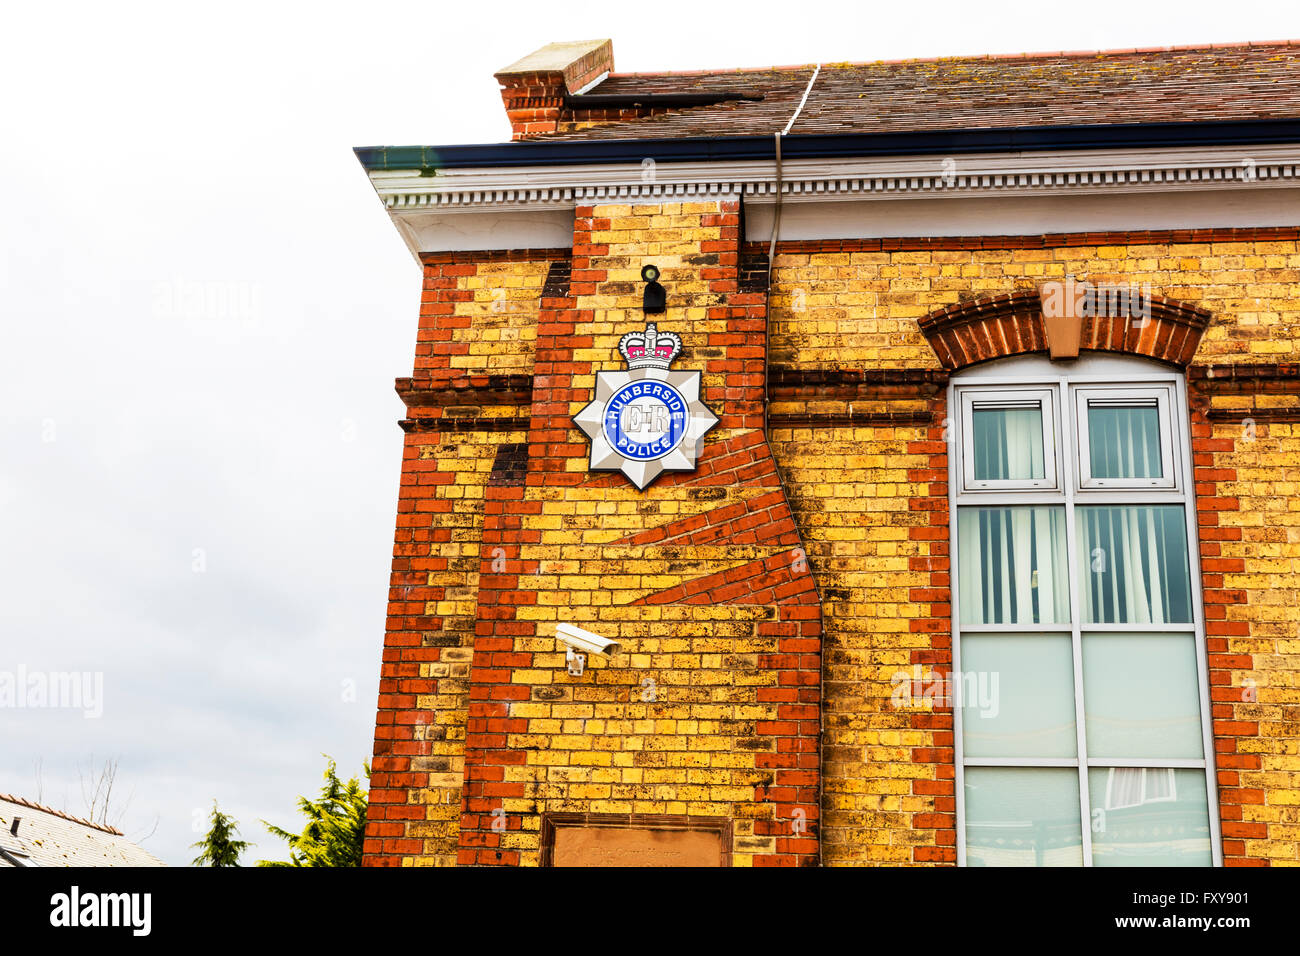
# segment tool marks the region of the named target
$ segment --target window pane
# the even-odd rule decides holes
[[[1137,758],[1201,758],[1203,754],[1195,644],[1193,635],[1137,634],[1085,634],[1082,639],[1087,744],[1089,756]]]
[[[1080,817],[1078,772],[1072,768],[1005,768],[967,767],[964,774],[966,846],[967,864],[973,866],[1081,866],[1083,861]]]
[[[1069,623],[1069,606],[1065,557],[1064,508],[1019,506],[1002,508],[961,508],[958,513],[959,581],[962,624],[1010,624]]]
[[[1016,408],[972,408],[972,419],[974,467],[973,471],[975,480],[1020,480],[1044,478],[1042,415],[1040,406],[1035,403],[1034,407]]]
[[[1078,564],[1085,623],[1191,623],[1192,616],[1185,514],[1180,505],[1153,506],[1081,506],[1076,510],[1081,558]]]
[[[971,634],[961,639],[962,674],[960,687],[953,688],[962,704],[963,744],[965,756],[1074,757],[1077,753],[1071,638],[1067,635],[1009,635]]]
[[[1095,768],[1089,771],[1089,787],[1092,810],[1092,856],[1094,866],[1212,866],[1205,771],[1197,769]]]
[[[1154,478],[1163,476],[1159,429],[1159,410],[1155,405],[1126,407],[1116,406],[1094,406],[1090,404],[1088,410],[1090,473],[1093,478]]]

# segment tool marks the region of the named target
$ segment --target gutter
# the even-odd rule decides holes
[[[782,136],[783,160],[885,156],[1137,148],[1167,148],[1197,146],[1242,146],[1300,143],[1300,118],[1284,119],[991,128],[870,134],[803,134]],[[759,160],[776,161],[775,143],[770,135],[653,139],[538,140],[479,145],[358,147],[354,151],[366,171],[417,170],[433,176],[438,169],[627,163]]]

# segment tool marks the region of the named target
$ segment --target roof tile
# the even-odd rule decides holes
[[[866,133],[1186,121],[1300,118],[1300,40],[1193,47],[1046,53],[824,64],[791,134]],[[587,93],[605,95],[762,93],[763,100],[725,100],[707,105],[665,108],[660,105],[614,111],[570,106],[561,114],[558,131],[528,138],[554,140],[630,139],[766,135],[781,131],[794,113],[812,75],[813,65],[664,73],[613,73]]]

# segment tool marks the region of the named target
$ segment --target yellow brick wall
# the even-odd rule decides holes
[[[1045,281],[1071,276],[1097,284],[1150,284],[1152,292],[1206,307],[1217,316],[1202,342],[1196,361],[1286,361],[1300,350],[1300,252],[1295,241],[1246,241],[1198,244],[1065,246],[1053,249],[997,249],[872,252],[779,250],[772,270],[771,343],[773,362],[807,368],[939,367],[937,359],[917,327],[917,320],[938,308],[975,297],[1036,288]]]
[[[914,751],[942,746],[934,730],[914,727],[912,711],[891,708],[892,674],[911,671],[913,651],[931,649],[931,635],[911,632],[909,622],[930,612],[909,598],[911,589],[930,586],[930,572],[911,570],[909,559],[932,556],[934,542],[909,539],[909,529],[929,525],[929,513],[908,510],[909,499],[927,495],[927,483],[909,480],[908,471],[928,467],[929,455],[908,452],[908,443],[926,440],[928,430],[920,426],[903,428],[775,428],[771,440],[823,599],[825,699],[823,745],[823,862],[827,865],[913,863],[913,845],[934,843],[933,826],[919,826],[915,818],[936,812],[935,795],[914,792],[913,780],[938,781],[943,771],[935,763],[915,760]]]
[[[454,865],[458,840],[466,720],[483,528],[485,492],[500,444],[524,441],[525,432],[450,432],[407,434],[388,628],[371,789],[370,838],[401,841],[407,850],[400,858],[405,865]]]
[[[1258,422],[1248,420],[1199,426],[1210,436],[1198,453],[1206,467],[1198,474],[1199,489],[1219,505],[1207,516],[1214,524],[1203,532],[1203,560],[1221,590],[1207,592],[1207,600],[1223,596],[1207,605],[1213,704],[1218,738],[1220,783],[1234,788],[1223,796],[1225,854],[1251,862],[1268,861],[1273,865],[1300,865],[1300,499],[1300,424],[1285,422]],[[1260,395],[1262,407],[1273,405]]]
[[[522,829],[502,835],[501,847],[520,850],[523,866],[538,863],[540,812],[640,813],[730,817],[733,822],[733,865],[749,866],[755,853],[774,853],[775,837],[754,834],[755,818],[771,820],[774,807],[754,802],[754,788],[771,781],[772,773],[757,766],[756,753],[771,751],[771,742],[755,732],[759,721],[775,719],[775,705],[756,702],[754,688],[774,685],[778,672],[758,669],[758,655],[775,653],[775,638],[757,636],[754,625],[768,617],[767,608],[677,606],[624,608],[619,605],[658,585],[687,578],[670,573],[663,555],[624,556],[604,551],[602,580],[609,582],[608,603],[564,607],[567,616],[622,642],[625,653],[609,663],[592,656],[582,677],[569,676],[550,627],[540,627],[541,637],[520,639],[517,648],[536,652],[533,669],[515,671],[513,680],[530,684],[533,699],[510,706],[510,716],[527,720],[527,731],[510,737],[509,746],[525,749],[525,764],[507,769],[506,780],[526,783],[525,796],[503,800],[504,810],[525,816]],[[538,607],[538,622],[554,623],[558,607]],[[561,558],[543,561],[545,571],[571,557],[561,549]],[[696,561],[727,560],[719,555],[700,555]]]
[[[909,589],[928,586],[928,573],[909,570],[908,557],[924,556],[931,545],[906,536],[924,517],[909,509],[909,498],[925,492],[906,473],[924,466],[925,456],[906,453],[907,441],[923,438],[921,428],[863,427],[776,429],[770,435],[824,600],[826,695],[824,860],[828,864],[906,863],[911,845],[934,834],[917,822],[944,808],[940,797],[914,793],[916,781],[940,768],[916,760],[914,752],[942,744],[941,730],[910,729],[910,716],[890,706],[891,677],[929,637],[908,632]],[[1294,361],[1300,344],[1300,252],[1295,241],[1236,241],[1198,244],[1125,244],[1034,249],[974,249],[903,251],[811,251],[794,244],[779,249],[773,268],[770,313],[773,363],[806,369],[938,368],[938,361],[915,322],[937,308],[980,296],[1030,289],[1068,275],[1095,283],[1149,283],[1151,292],[1205,307],[1215,316],[1197,354],[1196,363]],[[1259,754],[1259,770],[1241,770],[1239,787],[1262,791],[1261,803],[1242,806],[1243,821],[1268,823],[1244,848],[1245,857],[1300,862],[1300,659],[1297,642],[1300,607],[1300,463],[1296,424],[1258,424],[1255,442],[1212,454],[1208,467],[1237,469],[1237,479],[1199,490],[1240,499],[1240,510],[1221,515],[1224,525],[1241,525],[1241,541],[1223,543],[1223,555],[1241,558],[1245,570],[1225,575],[1225,587],[1241,589],[1243,601],[1228,608],[1229,618],[1249,627],[1249,637],[1227,638],[1230,654],[1245,655],[1228,696],[1254,681],[1259,701],[1231,703],[1217,692],[1215,717],[1227,705],[1236,721],[1258,721],[1258,733],[1237,741],[1239,752]],[[1293,404],[1294,396],[1259,396],[1257,408]],[[1215,426],[1215,437],[1238,433],[1241,426]],[[824,402],[824,411],[842,410],[844,403]],[[1234,406],[1242,401],[1229,397],[1214,402]]]
[[[454,475],[454,482],[431,486],[438,534],[429,549],[431,557],[443,568],[429,570],[427,584],[436,591],[425,605],[425,614],[436,619],[440,626],[421,633],[423,645],[441,647],[439,660],[420,664],[420,676],[437,680],[433,692],[416,697],[416,708],[427,713],[427,720],[416,729],[415,738],[426,742],[426,756],[412,758],[411,771],[429,774],[425,803],[425,820],[408,827],[409,837],[424,840],[424,852],[411,861],[417,864],[447,865],[454,862],[458,837],[466,718],[481,551],[484,494],[499,445],[524,441],[526,432],[472,433],[443,433],[435,443],[419,445],[419,458],[437,462],[438,473]]]

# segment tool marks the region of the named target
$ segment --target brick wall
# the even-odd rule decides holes
[[[734,865],[797,865],[817,861],[820,613],[815,584],[763,430],[764,296],[738,291],[739,208],[735,201],[579,208],[568,288],[539,298],[525,457],[513,483],[487,484],[483,491],[456,853],[461,863],[534,865],[540,860],[541,813],[587,812],[725,817],[732,821]],[[622,367],[614,346],[622,333],[641,327],[639,270],[646,260],[660,266],[685,350],[676,367],[704,370],[702,397],[721,419],[702,445],[697,473],[665,476],[640,494],[621,476],[587,473],[588,444],[569,418],[590,400],[595,371]],[[440,792],[411,761],[381,780],[386,810],[372,814],[369,864],[445,863],[451,829],[442,817],[450,788]],[[450,367],[462,356],[460,312],[491,297],[458,264],[438,263],[439,276],[455,275],[430,318],[449,356],[430,373],[485,400],[493,387]],[[625,651],[609,662],[594,657],[583,676],[569,676],[553,627],[564,619],[619,639]],[[415,410],[434,429],[447,427],[433,405]],[[438,387],[416,376],[407,393],[435,395]],[[543,271],[530,261],[511,276],[537,276]],[[432,696],[398,718],[418,720]],[[475,422],[488,428],[489,408]]]
[[[773,428],[771,438],[823,597],[825,692],[823,860],[826,864],[955,862],[952,708],[891,708],[892,675],[919,667],[927,679],[935,667],[945,672],[951,665],[948,593],[947,458],[940,425]],[[934,398],[925,411],[942,422],[943,399]]]
[[[827,864],[952,861],[951,712],[891,707],[891,675],[911,664],[946,669],[948,655],[946,462],[935,431],[944,414],[918,394],[889,398],[886,383],[903,381],[903,369],[937,369],[941,363],[919,324],[929,315],[985,297],[1036,293],[1041,282],[1070,276],[1095,283],[1150,283],[1151,292],[1208,310],[1211,319],[1192,364],[1202,367],[1248,362],[1258,369],[1296,353],[1300,331],[1300,256],[1295,229],[1201,233],[810,242],[782,244],[774,262],[771,299],[773,373],[809,384],[773,395],[772,421],[792,420],[807,427],[772,429],[771,437],[824,599],[826,686],[824,857]],[[1296,658],[1300,578],[1300,531],[1296,530],[1298,388],[1287,376],[1275,392],[1266,379],[1194,401],[1193,434],[1225,854],[1228,864],[1298,861],[1300,757],[1294,744],[1300,716],[1300,658]],[[873,387],[829,388],[826,382],[853,380],[844,370],[879,370]],[[931,541],[911,537],[927,527],[927,507],[941,537]],[[1233,413],[1228,421],[1207,422],[1210,404]],[[980,349],[962,361],[991,357]],[[910,417],[929,423],[898,427]]]
[[[1285,421],[1270,421],[1255,408],[1226,420],[1209,420],[1215,409],[1241,408],[1240,396],[1211,396],[1203,386],[1193,390],[1192,435],[1209,658],[1212,708],[1225,862],[1229,865],[1300,864],[1300,634],[1300,515],[1295,504],[1300,484],[1300,428],[1293,401],[1264,403],[1264,409],[1291,409]]]
[[[1233,361],[1282,361],[1300,351],[1300,297],[1296,230],[1258,230],[1263,239],[1246,230],[1138,234],[807,242],[782,243],[772,268],[772,362],[806,368],[927,368],[941,364],[919,329],[917,322],[935,310],[979,297],[1036,290],[1044,281],[1072,276],[1094,283],[1149,283],[1154,293],[1202,307],[1216,316],[1195,358],[1198,363]]]
[[[493,254],[426,256],[413,375],[397,383],[408,406],[392,569],[373,758],[366,852],[369,865],[399,865],[403,862],[454,864],[458,841],[470,670],[487,498],[500,485],[518,478],[518,450],[526,438],[526,426],[519,427],[519,411],[528,398],[512,392],[520,386],[499,370],[526,369],[530,379],[540,291],[554,256],[568,256],[567,250],[524,251],[509,259]]]
[[[1192,365],[1193,436],[1226,857],[1231,863],[1300,862],[1300,654],[1297,643],[1300,536],[1296,515],[1300,369],[1271,365],[1295,354],[1300,323],[1300,257],[1295,230],[786,243],[777,250],[770,300],[756,282],[738,283],[738,208],[728,201],[579,209],[573,249],[428,256],[415,377],[398,383],[409,409],[367,848],[369,864],[538,863],[542,812],[657,814],[731,818],[736,865],[817,862],[832,864],[950,864],[955,856],[951,710],[891,707],[892,675],[912,667],[945,671],[950,661],[944,364],[921,329],[922,318],[981,297],[1032,293],[1047,278],[1140,284],[1210,316]],[[647,261],[662,267],[670,308],[661,325],[682,335],[686,348],[675,367],[704,370],[704,400],[723,419],[704,442],[696,475],[667,475],[639,494],[619,475],[588,474],[586,440],[568,418],[590,400],[596,370],[621,368],[616,339],[641,324],[639,269]],[[570,677],[552,632],[565,619],[622,640],[624,654]],[[1224,369],[1249,368],[1259,375],[1223,382]]]
[[[519,250],[508,258],[493,253],[427,254],[423,257],[424,277],[415,358],[415,374],[447,380],[470,372],[532,371],[537,314],[543,287],[553,262],[567,260],[569,249],[550,250]]]

